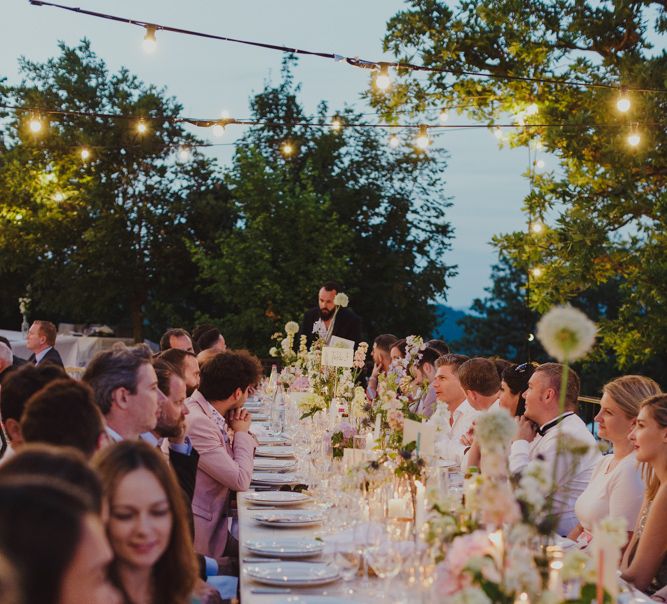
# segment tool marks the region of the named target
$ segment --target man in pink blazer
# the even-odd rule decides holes
[[[248,490],[251,481],[256,440],[248,431],[251,423],[250,415],[243,407],[250,389],[256,385],[261,375],[262,369],[258,359],[244,351],[219,353],[201,366],[201,379],[199,387],[186,402],[189,412],[187,416],[187,432],[199,455],[195,489],[192,505],[195,533],[195,550],[205,555],[216,558],[233,555],[232,541],[228,536],[231,492]]]

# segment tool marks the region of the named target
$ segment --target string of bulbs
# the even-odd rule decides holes
[[[302,55],[333,60],[339,63],[343,62],[355,67],[375,71],[374,86],[381,91],[387,90],[392,84],[390,70],[449,74],[457,76],[467,76],[510,81],[520,81],[569,87],[614,90],[618,90],[622,93],[634,92],[667,94],[667,89],[626,87],[622,85],[599,82],[590,82],[552,78],[543,78],[464,70],[458,70],[420,65],[406,62],[369,60],[346,56],[328,52],[315,51],[261,42],[240,39],[143,21],[40,0],[29,0],[33,6],[45,6],[103,19],[110,20],[144,28],[145,32],[142,44],[146,52],[154,52],[157,46],[157,31],[165,31],[178,34],[199,37],[237,44],[246,45],[292,54]]]

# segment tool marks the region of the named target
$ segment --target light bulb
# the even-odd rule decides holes
[[[494,135],[498,140],[502,140],[503,138],[503,132],[501,128],[499,127],[495,127],[493,131]]]
[[[420,126],[418,135],[415,140],[415,144],[418,149],[423,151],[427,150],[431,142],[429,138],[426,126]]]
[[[449,116],[447,110],[443,109],[440,113],[438,117],[440,123],[443,124],[447,122]]]
[[[43,124],[40,118],[36,117],[32,117],[29,121],[29,128],[32,133],[37,133],[41,131],[43,127]]]
[[[538,267],[536,267],[531,270],[532,277],[539,278],[541,275],[542,277],[543,272],[542,268]]]
[[[342,122],[338,118],[334,118],[332,121],[331,126],[332,130],[336,131],[337,132],[341,130],[342,126]]]
[[[91,156],[90,150],[85,147],[81,149],[80,154],[82,161],[86,161],[90,158],[90,154]]]
[[[62,202],[65,198],[64,194],[61,192],[56,192],[53,197],[53,199],[57,202]]]
[[[294,152],[294,147],[291,143],[287,142],[285,142],[281,147],[281,151],[283,155],[287,157],[291,156]]]
[[[544,229],[544,225],[541,221],[537,221],[531,224],[531,231],[536,234],[542,233]]]
[[[640,144],[641,140],[641,136],[637,132],[633,132],[627,137],[627,140],[628,144],[632,147],[636,147]]]
[[[189,147],[181,146],[178,151],[178,157],[179,161],[183,162],[187,162],[190,158],[190,150],[187,148]]]
[[[531,103],[531,104],[527,106],[525,112],[527,115],[531,115],[531,116],[536,114],[539,112],[539,108],[537,104],[535,103]]]
[[[541,170],[542,169],[544,169],[545,165],[545,161],[541,159],[540,159],[535,162],[536,167]]]
[[[533,333],[529,333],[527,338],[529,342],[530,342],[534,341],[535,337]]]
[[[136,124],[136,129],[139,134],[144,134],[147,132],[148,128],[146,124],[143,120],[141,120]]]
[[[390,87],[391,83],[391,78],[389,74],[389,70],[387,65],[382,65],[379,73],[375,78],[375,87],[379,90],[384,92]]]
[[[398,136],[396,135],[391,135],[389,138],[388,142],[389,146],[393,149],[397,148],[400,144],[400,140]]]
[[[231,115],[229,111],[227,109],[223,109],[220,113],[220,117],[224,120],[226,120],[230,119]]]
[[[629,98],[624,94],[626,93],[621,93],[621,97],[617,100],[616,107],[619,112],[624,113],[628,112],[631,106],[631,102]]]
[[[15,216],[15,220],[18,222],[22,221],[23,217],[24,216],[20,213],[17,213]]]
[[[212,132],[214,136],[218,137],[222,137],[225,133],[225,129],[224,125],[220,123],[216,123],[212,128]]]
[[[148,53],[151,53],[155,51],[157,45],[156,38],[156,26],[146,26],[146,32],[142,44],[144,51]]]

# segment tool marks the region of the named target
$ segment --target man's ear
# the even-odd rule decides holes
[[[128,396],[129,392],[126,388],[121,386],[112,391],[111,400],[112,398],[111,405],[116,405],[119,409],[126,410],[128,405]]]
[[[24,443],[21,431],[19,422],[17,420],[9,418],[4,423],[4,428],[8,438],[13,447]]]

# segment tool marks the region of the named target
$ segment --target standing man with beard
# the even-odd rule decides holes
[[[318,306],[305,312],[300,327],[299,336],[294,340],[297,346],[301,335],[306,335],[309,348],[316,336],[313,332],[321,326],[326,334],[325,340],[328,345],[332,335],[349,340],[354,341],[355,346],[362,340],[362,320],[352,309],[340,307],[336,313],[335,296],[342,291],[341,285],[333,281],[328,281],[320,288],[318,296]]]

